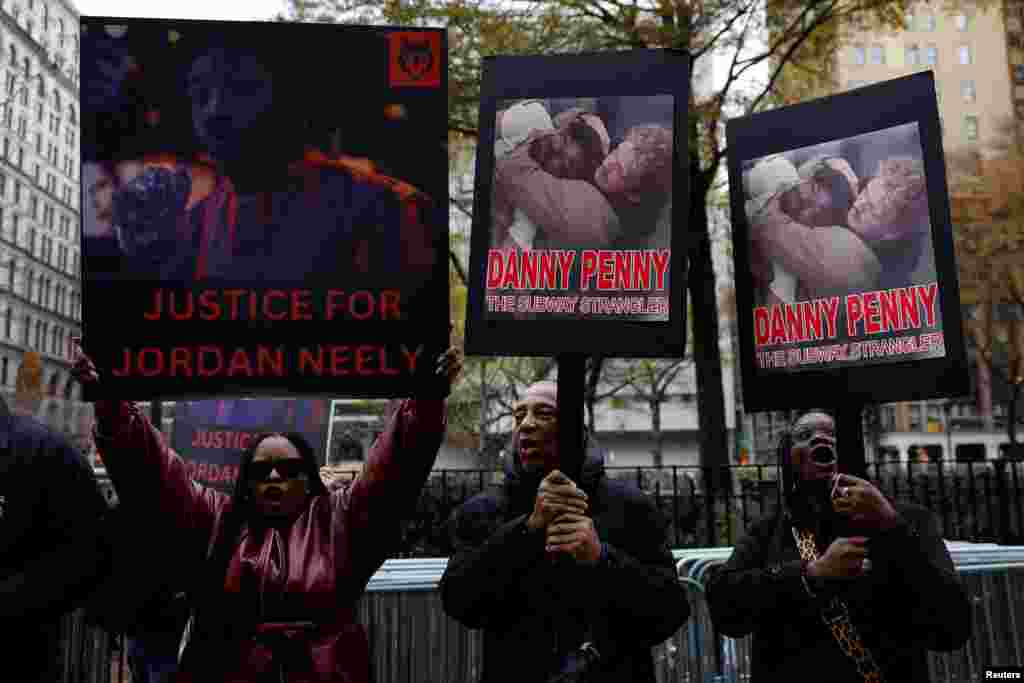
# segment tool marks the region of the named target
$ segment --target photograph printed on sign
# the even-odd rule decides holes
[[[923,156],[917,122],[742,162],[743,195],[749,228],[750,274],[754,284],[753,315],[757,370],[762,372],[814,370],[873,362],[902,362],[944,356],[942,319]]]
[[[394,392],[408,387],[428,339],[446,339],[447,271],[445,258],[447,219],[446,103],[441,32],[264,24],[84,19],[82,35],[84,332],[87,349],[108,377],[136,399],[178,389],[181,379],[204,380],[189,387],[201,394],[204,381],[263,391],[299,385],[308,391]],[[309,71],[315,48],[327,39],[339,46],[338,60],[366,60],[367,67],[346,75],[344,84],[329,88]],[[106,344],[96,332],[118,324],[121,338]]]
[[[673,172],[673,99],[672,95],[504,100],[498,103],[494,129],[494,163],[490,221],[491,231],[487,256],[485,317],[489,319],[614,319],[638,321],[668,321],[669,307]]]

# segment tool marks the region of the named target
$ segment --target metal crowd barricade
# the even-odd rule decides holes
[[[448,558],[389,560],[372,578],[357,613],[369,632],[374,683],[477,683],[482,659],[481,632],[468,630],[444,614],[437,588]],[[984,666],[1024,664],[1024,546],[947,542],[948,548],[974,606],[974,632],[970,643],[956,652],[928,654],[933,683],[963,683],[980,681]],[[750,680],[750,638],[733,639],[716,634],[703,591],[709,571],[727,561],[732,548],[674,550],[679,579],[687,589],[691,607],[691,620],[666,642],[654,648],[657,682],[662,683],[739,683]],[[130,679],[124,664],[124,647],[113,647],[115,639],[84,624],[79,613],[66,618],[65,675],[60,683],[127,683]]]

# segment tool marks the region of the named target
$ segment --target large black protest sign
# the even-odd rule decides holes
[[[229,388],[236,393],[402,396],[418,389],[442,392],[431,361],[448,344],[446,39],[442,30],[301,25],[82,18],[82,78],[84,343],[103,375],[102,391],[123,398],[203,396]]]
[[[496,57],[484,62],[471,257],[467,348],[471,353],[541,355],[571,352],[642,356],[681,356],[685,345],[685,266],[683,239],[687,213],[687,164],[688,58],[672,51],[639,50],[634,52],[564,56]]]
[[[967,391],[957,279],[939,121],[932,74],[923,73],[815,101],[729,121],[727,126],[730,184],[745,406],[754,409],[814,406],[839,389],[842,401],[871,402],[955,395]]]

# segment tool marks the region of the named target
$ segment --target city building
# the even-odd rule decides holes
[[[935,79],[947,161],[965,163],[972,159],[989,159],[1004,156],[1009,144],[1008,136],[1013,136],[1014,93],[1011,89],[1010,52],[1005,35],[1011,18],[1005,17],[1001,2],[980,10],[967,3],[953,13],[946,14],[941,3],[920,2],[913,5],[904,18],[904,30],[887,31],[854,26],[843,32],[836,59],[836,80],[841,91],[922,71],[932,71]]]
[[[81,332],[81,310],[79,216],[80,203],[78,94],[79,90],[79,12],[69,0],[1,0],[0,5],[0,88],[0,305],[0,393],[13,406],[15,379],[25,351],[37,351],[42,358],[44,396],[38,417],[72,434],[78,430],[80,387],[70,379],[70,339]]]
[[[1006,14],[1005,19],[1006,42],[1008,49],[1009,65],[1013,87],[1014,117],[1018,140],[1024,140],[1024,0],[1006,0],[1004,5]]]

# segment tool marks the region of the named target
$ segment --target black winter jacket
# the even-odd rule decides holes
[[[454,513],[450,522],[454,551],[441,582],[440,591],[446,613],[469,628],[485,630],[481,683],[544,683],[558,670],[565,657],[587,640],[594,642],[602,658],[597,675],[587,680],[602,683],[653,683],[655,679],[651,648],[671,637],[690,615],[686,593],[677,580],[672,556],[667,546],[664,520],[648,497],[627,483],[607,480],[599,452],[591,448],[577,483],[589,496],[589,514],[594,520],[598,535],[607,548],[607,558],[593,568],[574,564],[571,559],[556,563],[546,557],[544,533],[528,531],[526,520],[533,508],[538,483],[523,475],[516,460],[506,468],[506,480],[499,492],[476,495]]]
[[[869,536],[870,571],[854,580],[815,580],[808,585],[817,598],[812,599],[801,579],[801,561],[790,526],[777,515],[758,522],[737,546],[729,560],[709,580],[707,595],[712,619],[720,632],[736,639],[753,633],[752,683],[811,681],[818,683],[863,683],[850,659],[840,649],[820,615],[819,606],[833,595],[839,595],[849,607],[851,619],[872,651],[888,682],[924,683],[929,680],[926,650],[949,651],[962,647],[971,636],[971,607],[933,515],[921,506],[896,503],[901,522],[891,531],[876,535],[850,524],[837,526],[827,539],[817,539],[819,557],[835,537]]]
[[[100,523],[106,507],[93,473],[85,458],[59,435],[32,418],[13,415],[0,400],[0,633],[0,655],[10,655],[5,660],[22,664],[18,681],[51,683],[59,677],[58,662],[59,617],[82,600],[103,569],[104,557]]]

